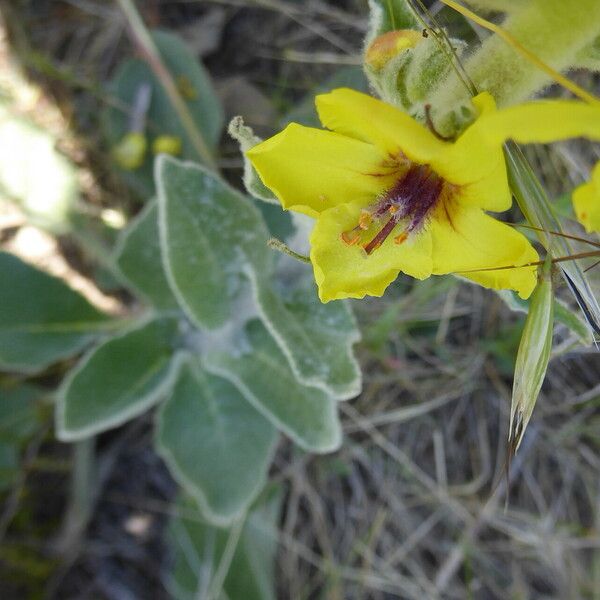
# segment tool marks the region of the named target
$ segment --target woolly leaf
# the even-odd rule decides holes
[[[129,225],[122,233],[115,250],[115,261],[120,271],[134,290],[151,305],[158,309],[170,310],[179,306],[170,288],[162,265],[158,225],[158,209],[155,201],[151,201],[145,208]]]
[[[177,371],[179,361],[175,352],[178,334],[178,320],[170,318],[161,318],[136,325],[129,330],[108,340],[91,351],[70,374],[59,393],[56,410],[58,438],[66,441],[82,439],[117,426],[140,414],[165,397],[172,384]]]
[[[319,301],[314,285],[302,285],[292,292],[286,300],[281,297],[256,274],[251,274],[256,300],[260,315],[268,329],[288,359],[294,373],[299,380],[308,385],[318,387],[337,398],[344,399],[354,397],[359,393],[361,385],[360,370],[352,352],[352,345],[361,338],[355,321],[347,303],[343,302],[335,302],[324,304]]]
[[[225,324],[231,314],[232,302],[242,289],[245,279],[243,273],[249,266],[263,273],[271,271],[272,255],[266,244],[268,233],[259,213],[252,203],[217,177],[198,165],[181,162],[163,155],[157,161],[157,180],[159,195],[159,225],[163,260],[171,287],[187,315],[202,328],[215,329]]]
[[[206,518],[217,524],[227,523],[248,507],[264,485],[277,437],[276,431],[264,417],[251,406],[235,387],[224,379],[207,373],[188,362],[183,369],[170,397],[159,414],[157,447],[180,483],[198,502]]]
[[[239,356],[220,352],[208,352],[203,358],[207,370],[229,380],[257,410],[261,411],[272,423],[292,438],[298,445],[307,450],[318,452],[329,452],[338,448],[341,442],[341,429],[337,414],[335,400],[318,388],[304,386],[297,381],[284,356],[260,321],[255,320],[247,323],[245,345],[240,350]]]
[[[0,252],[0,368],[17,370],[29,373],[40,371],[53,363],[76,354],[97,338],[100,333],[109,329],[113,324],[110,318],[97,310],[84,298],[70,288],[62,281],[34,268],[11,254]]]

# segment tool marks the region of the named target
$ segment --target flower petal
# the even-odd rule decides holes
[[[355,204],[338,206],[323,212],[318,220],[311,236],[311,259],[321,302],[344,298],[363,298],[367,295],[374,296],[381,296],[390,283],[402,272],[419,279],[427,278],[431,273],[431,236],[427,230],[410,236],[408,240],[400,245],[395,244],[391,236],[377,249],[368,256],[360,246],[348,246],[341,241],[340,236],[343,232],[351,230],[357,223],[360,212],[360,206]]]
[[[527,267],[471,272],[466,271],[490,268],[516,266],[538,261],[538,254],[525,237],[513,228],[489,216],[477,208],[445,204],[440,206],[429,225],[433,242],[433,274],[454,273],[472,280],[486,287],[496,289],[511,289],[517,291],[522,298],[528,298],[536,284],[537,267]]]
[[[400,151],[413,161],[426,164],[451,145],[437,139],[433,134],[407,114],[391,105],[365,94],[346,88],[339,88],[329,93],[317,96],[316,103],[318,114],[323,125],[332,130],[373,144],[392,156],[396,156]]]
[[[505,161],[501,143],[491,144],[485,134],[485,121],[487,117],[496,113],[496,105],[492,96],[488,92],[483,92],[471,100],[478,114],[476,119],[445,152],[436,157],[432,166],[445,180],[457,185],[468,185],[481,182],[481,186],[472,197],[481,197],[481,202],[477,205],[490,210],[501,211],[510,207],[511,202],[506,175]]]
[[[509,187],[504,159],[501,159],[488,175],[477,181],[461,186],[457,192],[461,204],[468,206],[478,207],[488,211],[500,212],[508,210],[512,204],[512,195]]]
[[[593,139],[600,139],[600,104],[588,104],[578,101],[564,100],[544,100],[517,105],[500,110],[482,117],[479,126],[483,134],[490,144],[501,144],[509,138],[519,143],[546,143],[576,137],[585,137]]]
[[[248,150],[246,154],[266,186],[276,194],[284,209],[290,209],[315,217],[322,211],[345,202],[359,201],[365,203],[373,201],[376,196],[393,183],[393,168],[383,165],[387,158],[374,146],[336,133],[302,126],[297,124],[290,124],[280,133]]]
[[[591,180],[575,189],[572,196],[572,200],[575,212],[578,220],[585,228],[587,232],[600,232],[600,161],[594,167]]]

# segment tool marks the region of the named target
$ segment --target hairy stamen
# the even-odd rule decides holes
[[[362,233],[370,229],[374,222],[379,222],[388,214],[387,219],[372,239],[361,246],[369,256],[382,245],[401,221],[408,219],[403,231],[393,239],[396,244],[400,244],[407,240],[410,233],[418,229],[422,224],[439,199],[444,183],[443,179],[438,176],[426,165],[412,165],[396,183],[380,197],[377,203],[361,211],[357,226],[341,234],[342,241],[348,245],[356,245],[361,242]]]

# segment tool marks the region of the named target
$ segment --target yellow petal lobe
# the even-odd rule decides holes
[[[395,243],[391,236],[378,248],[368,256],[360,244],[343,243],[341,236],[356,226],[360,217],[360,206],[347,204],[329,209],[321,214],[311,236],[311,259],[321,302],[344,298],[363,298],[367,296],[381,296],[401,271],[420,280],[431,275],[431,235],[426,231],[417,233],[400,245]],[[398,225],[398,233],[402,229]]]
[[[509,138],[519,143],[546,143],[582,136],[592,139],[600,140],[600,106],[569,100],[542,100],[509,107],[482,117],[479,126],[490,144],[501,144]]]
[[[342,134],[373,144],[392,157],[401,153],[413,161],[425,164],[430,163],[439,153],[444,151],[450,144],[437,139],[432,133],[408,115],[393,106],[365,94],[346,88],[341,88],[316,97],[316,105],[320,120],[325,127]]]
[[[437,210],[429,226],[433,242],[433,273],[438,275],[454,273],[492,289],[513,289],[523,298],[529,297],[535,287],[537,267],[510,268],[495,270],[484,270],[502,267],[518,267],[538,260],[538,254],[525,237],[513,228],[493,218],[476,208],[444,203]]]
[[[594,168],[591,180],[580,186],[573,192],[572,199],[574,209],[578,220],[585,228],[588,233],[596,232],[600,232],[600,162],[598,162]]]
[[[370,144],[332,132],[306,127],[296,124],[290,124],[280,133],[248,150],[246,154],[265,185],[272,190],[279,199],[284,209],[289,209],[315,217],[321,212],[341,203],[356,201],[370,203],[378,194],[392,183],[395,165],[390,165],[383,153]]]
[[[471,100],[478,114],[477,118],[459,137],[454,144],[449,145],[432,163],[432,167],[446,180],[456,185],[468,186],[469,203],[488,210],[499,211],[507,210],[511,206],[512,200],[507,181],[505,162],[501,144],[490,142],[486,134],[485,127],[486,119],[497,112],[495,101],[489,93],[483,92]]]

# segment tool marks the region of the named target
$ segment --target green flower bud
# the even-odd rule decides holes
[[[145,156],[147,149],[147,141],[143,133],[137,132],[130,132],[123,137],[116,147],[114,147],[112,153],[115,160],[122,169],[129,170],[134,170],[139,168],[144,162]]]
[[[167,135],[161,135],[154,140],[152,146],[152,151],[155,155],[163,153],[175,156],[180,155],[182,151],[182,142],[179,137]]]

